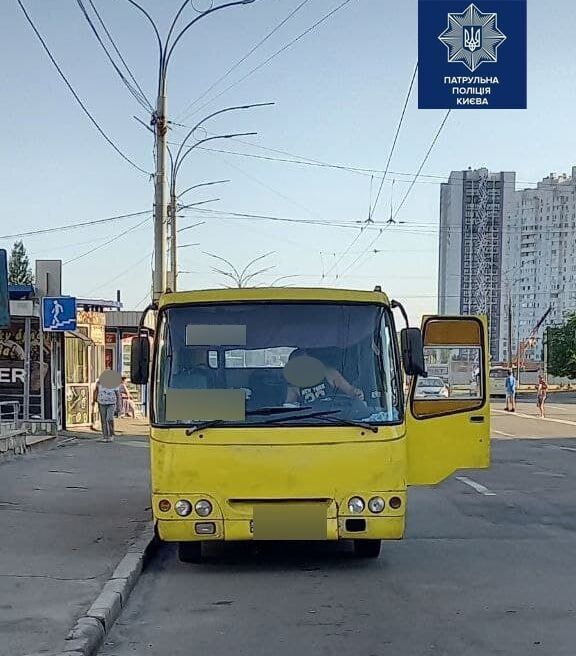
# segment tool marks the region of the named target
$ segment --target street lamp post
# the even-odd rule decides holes
[[[145,16],[154,31],[159,51],[157,96],[156,107],[152,120],[155,136],[156,154],[154,208],[154,254],[153,301],[157,301],[166,288],[166,236],[168,197],[168,185],[166,173],[168,153],[167,146],[168,113],[167,92],[167,73],[170,60],[177,45],[188,30],[200,20],[220,10],[252,3],[256,0],[238,0],[213,7],[202,12],[183,27],[178,34],[174,36],[177,22],[190,0],[184,0],[171,23],[166,39],[162,40],[157,25],[149,13],[135,0],[126,0]]]
[[[177,205],[176,182],[178,173],[185,158],[196,148],[209,141],[220,139],[228,139],[241,136],[252,136],[258,133],[254,132],[247,133],[238,133],[219,135],[205,138],[195,142],[182,155],[182,147],[186,140],[181,145],[176,157],[172,160],[171,167],[170,200],[170,250],[171,268],[172,274],[170,284],[172,291],[177,291],[177,229],[176,225],[177,221]]]
[[[228,107],[213,112],[194,125],[188,132],[180,144],[175,156],[171,158],[170,199],[169,219],[170,227],[170,261],[171,279],[168,284],[172,291],[176,291],[178,270],[177,257],[177,198],[176,189],[177,175],[184,160],[194,149],[207,142],[222,139],[228,139],[243,136],[253,136],[258,133],[253,132],[215,135],[198,140],[185,150],[189,141],[200,127],[209,120],[225,113],[275,105],[272,101],[265,103],[255,103]],[[196,185],[187,189],[183,194],[201,185]],[[203,183],[205,185],[214,183]]]

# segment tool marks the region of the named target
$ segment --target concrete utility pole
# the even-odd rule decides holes
[[[154,222],[154,254],[153,301],[157,301],[160,296],[166,289],[166,242],[168,186],[166,172],[167,152],[167,111],[166,80],[165,75],[161,81],[157,105],[156,114],[153,121],[155,128],[156,156],[155,191]]]
[[[177,223],[178,201],[183,195],[195,189],[208,186],[230,182],[230,180],[220,180],[197,184],[190,187],[177,195],[176,190],[176,179],[173,175],[170,185],[170,203],[168,209],[168,218],[170,229],[170,264],[171,278],[167,283],[169,288],[173,291],[177,291],[178,271],[178,255],[177,251],[178,247],[177,237],[177,233],[181,231],[177,229]],[[195,206],[220,200],[216,198],[184,206],[183,209],[191,208]],[[186,229],[196,226],[190,226]]]
[[[167,75],[169,63],[175,48],[188,30],[200,20],[217,11],[231,7],[254,3],[256,0],[239,0],[224,3],[201,12],[191,20],[175,35],[177,22],[191,0],[184,0],[176,13],[165,38],[163,40],[153,17],[135,0],[126,0],[145,17],[154,31],[159,51],[157,96],[156,109],[152,118],[155,136],[156,158],[154,209],[154,265],[152,297],[155,302],[166,290],[166,245],[168,201],[168,184],[166,174],[168,153],[167,144],[168,119],[167,104]]]

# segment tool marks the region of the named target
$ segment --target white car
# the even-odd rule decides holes
[[[419,378],[416,389],[416,396],[420,398],[449,398],[449,391],[448,387],[442,378],[436,377],[430,377],[426,378]]]

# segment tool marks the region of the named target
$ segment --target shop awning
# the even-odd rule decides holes
[[[77,338],[86,343],[89,345],[95,345],[94,341],[79,330],[76,330],[72,331],[66,331],[66,335],[68,336]]]

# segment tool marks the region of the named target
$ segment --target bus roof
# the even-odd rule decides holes
[[[308,301],[354,303],[368,303],[382,305],[389,305],[389,300],[386,294],[382,292],[323,288],[269,287],[267,288],[249,288],[215,289],[175,292],[162,295],[159,302],[159,307],[197,303],[247,302],[276,301]]]

